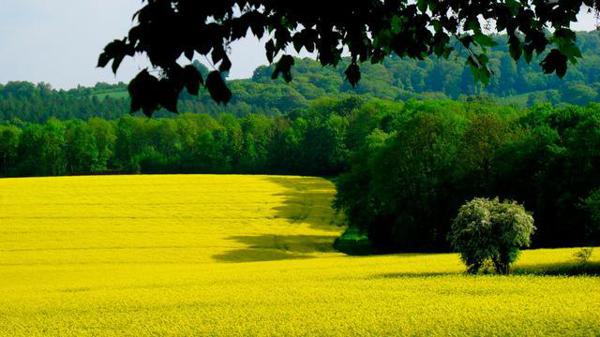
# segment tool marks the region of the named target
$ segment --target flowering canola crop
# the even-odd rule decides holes
[[[325,179],[304,177],[209,175],[165,175],[161,176],[122,176],[0,179],[0,336],[346,336],[355,335],[388,336],[415,335],[423,336],[600,335],[600,279],[595,276],[544,276],[533,272],[571,263],[576,249],[533,250],[524,252],[515,269],[525,272],[510,276],[466,276],[457,254],[406,254],[352,258],[332,250],[331,243],[342,232],[341,221],[330,208],[335,187]],[[590,263],[600,263],[597,252]]]

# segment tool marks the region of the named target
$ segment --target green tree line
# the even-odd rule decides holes
[[[524,204],[526,209],[532,211],[538,229],[533,239],[533,246],[566,246],[589,245],[599,242],[598,197],[600,185],[600,105],[555,107],[544,105],[528,109],[519,109],[486,104],[481,102],[463,103],[448,101],[412,102],[406,104],[400,112],[385,120],[387,127],[374,129],[350,157],[349,170],[341,175],[337,182],[338,191],[335,207],[345,213],[351,226],[367,233],[375,248],[382,252],[397,251],[446,250],[449,227],[460,206],[476,197],[510,199]]]
[[[284,117],[253,114],[241,117],[225,113],[215,115],[186,113],[173,118],[155,118],[151,119],[126,115],[114,121],[95,117],[85,121],[77,119],[63,121],[53,118],[43,123],[29,123],[16,120],[0,123],[0,176],[44,176],[112,173],[270,173],[316,175],[336,175],[346,169],[349,155],[356,145],[354,139],[361,136],[348,134],[364,127],[360,115],[354,115],[355,111],[377,114],[394,111],[403,104],[378,100],[367,101],[357,97],[348,97],[344,99],[319,99],[308,109],[295,111]]]
[[[257,68],[250,79],[228,81],[235,96],[227,106],[216,105],[205,90],[197,98],[184,93],[179,102],[179,111],[216,115],[226,113],[241,117],[257,113],[275,116],[286,114],[292,111],[309,107],[312,101],[321,97],[350,93],[397,101],[413,98],[446,98],[461,99],[465,96],[484,94],[501,98],[496,101],[500,104],[511,103],[523,106],[532,106],[541,102],[584,104],[595,101],[600,103],[600,31],[577,34],[577,43],[582,52],[583,57],[577,65],[569,67],[569,71],[562,81],[553,75],[544,75],[537,61],[514,63],[504,42],[489,51],[490,61],[489,65],[494,74],[487,88],[475,83],[470,69],[464,67],[464,59],[458,56],[448,59],[431,58],[421,61],[389,57],[381,64],[362,64],[362,80],[355,89],[346,81],[344,72],[350,61],[346,58],[336,67],[323,67],[316,61],[309,59],[298,59],[293,69],[294,80],[288,84],[282,79],[272,80],[273,67],[263,66]],[[0,86],[0,120],[18,119],[29,122],[44,122],[52,117],[60,119],[88,119],[95,116],[107,119],[118,119],[129,111],[129,97],[126,84],[111,85],[100,83],[93,87],[81,87],[69,90],[55,90],[46,84],[34,84],[26,82],[10,82]],[[209,70],[197,61],[195,65],[206,78]],[[495,40],[503,41],[506,36],[497,36]],[[158,116],[172,116],[162,111]]]
[[[241,117],[231,114],[183,114],[173,118],[143,118],[126,116],[112,121],[96,117],[85,121],[51,119],[44,123],[5,122],[0,125],[0,176],[36,176],[123,173],[249,173],[336,176],[338,191],[335,206],[345,214],[351,227],[366,233],[379,251],[416,250],[445,250],[449,248],[446,238],[452,218],[462,203],[475,197],[508,198],[517,201],[533,212],[538,229],[533,240],[533,246],[563,246],[589,244],[597,239],[597,210],[600,181],[600,105],[577,106],[565,105],[554,107],[548,104],[529,108],[497,105],[484,100],[461,101],[447,100],[410,100],[404,103],[353,96],[316,99],[309,107],[278,116],[255,114]]]

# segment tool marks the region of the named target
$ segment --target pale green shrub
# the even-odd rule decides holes
[[[530,246],[530,239],[535,229],[533,217],[520,205],[515,202],[501,202],[497,199],[476,198],[461,207],[457,216],[454,220],[448,237],[452,245],[460,254],[467,267],[468,272],[477,273],[485,263],[491,261],[498,273],[505,274],[509,273],[510,264],[514,262],[518,256],[520,247]]]

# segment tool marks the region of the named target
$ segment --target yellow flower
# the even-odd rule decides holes
[[[0,179],[0,336],[227,336],[246,335],[269,336],[341,336],[360,335],[383,336],[418,335],[424,336],[471,335],[596,335],[600,333],[600,279],[596,277],[556,277],[529,275],[501,276],[466,276],[457,254],[406,254],[352,258],[332,250],[331,244],[344,228],[330,206],[335,188],[327,179],[304,177],[209,175],[167,175],[163,176],[124,176]],[[528,272],[573,262],[574,249],[526,250],[514,269]],[[598,256],[592,256],[589,264],[600,263]]]

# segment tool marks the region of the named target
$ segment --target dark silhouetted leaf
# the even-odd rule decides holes
[[[197,96],[199,92],[199,88],[203,81],[202,76],[198,70],[192,65],[187,65],[183,70],[184,84],[189,94]]]
[[[509,43],[509,50],[511,57],[515,60],[519,60],[522,54],[522,43],[520,39],[515,35],[514,34],[509,36],[508,45]]]
[[[189,60],[191,61],[193,59],[194,55],[194,50],[192,49],[187,49],[184,53],[185,57]]]
[[[232,64],[229,58],[227,55],[225,55],[222,60],[221,65],[220,63],[219,70],[222,72],[226,72],[230,71]]]
[[[560,52],[560,51],[556,49],[552,49],[548,55],[544,59],[540,64],[545,73],[548,74],[556,72],[557,76],[561,78],[566,74],[567,68],[567,57]]]
[[[352,86],[353,87],[355,87],[358,82],[359,82],[361,78],[361,73],[360,68],[356,63],[352,63],[346,68],[345,73],[347,79]]]
[[[171,82],[167,79],[161,79],[159,82],[159,87],[158,98],[159,104],[170,112],[177,113],[177,107],[178,95],[179,91],[177,87]]]
[[[232,94],[230,90],[225,83],[219,71],[213,71],[208,74],[206,82],[206,86],[213,100],[214,100],[218,103],[226,104],[231,100]]]
[[[101,53],[98,60],[97,67],[103,68],[104,67],[109,63],[112,58],[112,57],[105,52]]]
[[[141,109],[142,109],[146,116],[151,117],[153,113],[159,106],[159,93],[161,89],[160,87],[159,80],[155,77],[149,74],[145,68],[130,82],[128,89],[131,99],[131,114]]]
[[[111,68],[114,74],[116,74],[119,67],[124,58],[124,56],[118,56],[114,58],[113,61]]]
[[[222,60],[227,57],[227,56],[223,48],[219,46],[220,47],[213,48],[212,53],[211,51],[211,56],[213,63],[217,64],[218,63]]]
[[[277,79],[279,76],[281,74],[286,82],[290,82],[292,80],[291,69],[295,62],[294,58],[289,55],[283,55],[277,63],[275,67],[274,71],[272,75],[272,79]]]
[[[266,43],[265,47],[266,51],[266,56],[269,63],[273,63],[274,56],[275,52],[275,45],[273,41],[274,40],[270,40]]]
[[[173,88],[181,91],[185,87],[195,93],[195,85],[184,84],[178,62],[182,55],[191,60],[197,53],[205,57],[212,57],[212,63],[219,66],[221,72],[228,72],[232,65],[226,54],[231,44],[247,35],[249,28],[257,37],[270,36],[264,48],[269,63],[273,63],[280,53],[292,46],[297,52],[304,48],[310,52],[316,52],[319,62],[324,66],[337,66],[345,50],[349,51],[353,61],[380,63],[393,52],[400,57],[422,60],[433,54],[448,58],[457,41],[467,49],[468,53],[461,54],[472,68],[476,79],[487,84],[491,71],[484,56],[488,48],[496,44],[493,34],[507,34],[510,53],[515,60],[523,58],[530,63],[536,55],[542,55],[551,43],[558,52],[551,52],[544,61],[544,71],[564,76],[567,68],[563,59],[575,63],[581,54],[575,43],[575,35],[570,27],[584,4],[598,10],[600,4],[599,0],[569,1],[473,1],[467,0],[445,1],[423,0],[350,1],[334,5],[326,2],[296,1],[232,1],[152,0],[142,2],[142,7],[135,15],[135,23],[126,38],[109,43],[98,59],[98,66],[105,67],[112,61],[112,69],[116,72],[124,58],[139,53],[144,54],[155,68],[169,80]],[[286,81],[291,81],[291,60],[285,55],[276,65],[273,77],[283,76]],[[224,85],[210,85],[213,94],[223,103],[229,92]],[[358,77],[353,66],[346,76],[353,86]],[[495,21],[496,31],[485,29],[483,19]],[[213,74],[211,83],[222,83]],[[170,107],[172,93],[168,93]]]
[[[115,40],[107,45],[104,50],[99,57],[97,67],[104,67],[112,60],[113,62],[111,67],[114,73],[116,73],[121,63],[125,56],[133,56],[134,52],[133,47],[127,44],[125,39],[121,40]]]

